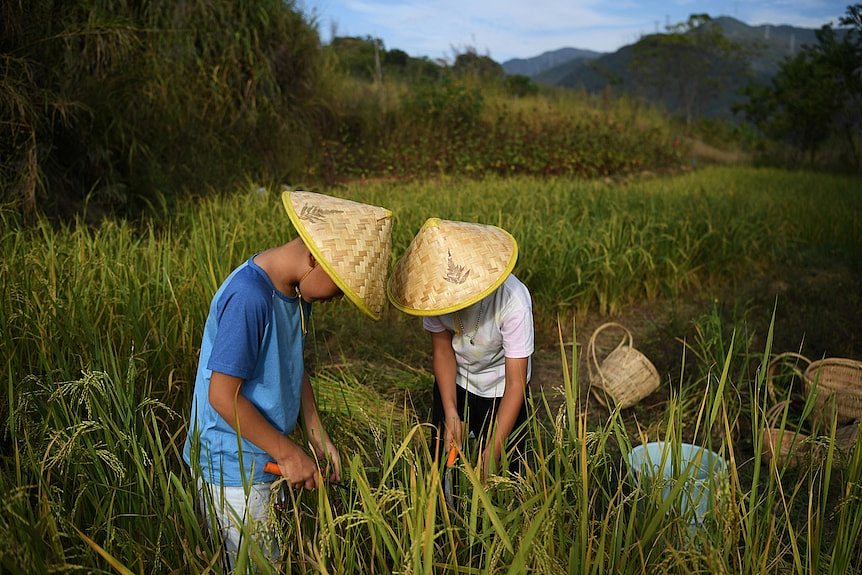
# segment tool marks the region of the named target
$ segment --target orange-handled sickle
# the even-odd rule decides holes
[[[270,474],[281,475],[281,471],[279,465],[274,462],[267,462],[264,466],[263,471]]]
[[[446,465],[446,469],[443,478],[443,489],[445,501],[451,510],[455,510],[453,492],[453,480],[452,476],[453,472],[453,467],[458,455],[458,448],[453,444],[449,452]]]
[[[450,450],[448,456],[446,466],[448,467],[452,467],[457,459],[458,453],[457,447],[453,445]]]

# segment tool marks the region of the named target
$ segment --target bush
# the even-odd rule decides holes
[[[0,85],[0,120],[14,129],[0,141],[0,185],[4,191],[2,200],[16,202],[29,211],[38,205],[65,212],[89,201],[120,209],[134,209],[190,186],[210,185],[218,188],[244,175],[275,176],[300,172],[307,161],[313,124],[326,109],[319,97],[322,70],[317,32],[291,2],[176,3],[165,0],[145,0],[139,3],[34,1],[4,3],[0,59],[4,72]]]
[[[667,118],[639,105],[634,106],[623,100],[603,102],[604,111],[586,95],[571,92],[514,97],[507,93],[507,84],[449,77],[440,82],[405,85],[389,83],[374,90],[361,90],[352,82],[345,87],[339,110],[340,130],[323,144],[328,155],[326,178],[329,182],[345,178],[383,175],[409,177],[446,173],[478,176],[489,174],[565,175],[591,177],[634,172],[679,163],[682,152],[675,144]]]

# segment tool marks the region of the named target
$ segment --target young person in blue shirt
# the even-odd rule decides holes
[[[313,302],[330,300],[344,295],[373,319],[379,319],[385,297],[384,284],[391,243],[391,213],[385,209],[309,192],[283,192],[282,201],[300,237],[250,257],[230,274],[214,295],[204,329],[188,433],[182,456],[201,484],[201,499],[208,524],[223,542],[228,571],[232,569],[244,537],[249,537],[268,559],[277,561],[281,550],[267,520],[273,504],[271,488],[277,476],[263,470],[266,462],[275,461],[282,476],[294,487],[315,489],[323,479],[320,466],[331,482],[340,480],[341,457],[321,421],[303,360],[303,349]],[[291,437],[300,415],[310,454]]]

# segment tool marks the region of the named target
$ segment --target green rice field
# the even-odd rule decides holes
[[[587,334],[579,326],[678,301],[694,301],[746,280],[824,262],[857,279],[862,269],[862,179],[761,168],[711,167],[679,174],[585,181],[560,178],[439,179],[416,181],[367,181],[318,191],[387,207],[394,212],[393,263],[428,216],[503,226],[518,239],[520,255],[515,272],[531,289],[540,339],[553,351],[542,359],[556,376],[533,384],[529,457],[520,474],[503,473],[483,483],[468,457],[454,470],[457,496],[451,509],[444,503],[440,470],[429,457],[426,417],[432,378],[420,324],[391,309],[375,324],[345,303],[325,304],[315,312],[309,348],[312,377],[324,419],[338,443],[345,466],[343,483],[313,492],[289,492],[293,504],[272,518],[285,544],[282,565],[268,565],[253,544],[241,554],[240,570],[297,573],[862,573],[862,441],[841,442],[854,424],[826,416],[786,363],[772,381],[765,371],[782,335],[769,310],[753,320],[749,314],[719,314],[713,307],[694,314],[666,346],[676,351],[672,365],[661,364],[661,387],[639,407],[610,413],[589,397],[583,359]],[[12,573],[218,573],[221,548],[208,538],[193,480],[181,457],[201,334],[211,296],[227,273],[252,254],[295,237],[276,190],[249,183],[245,188],[182,203],[163,217],[133,222],[109,219],[96,226],[40,220],[24,223],[14,210],[0,208],[0,367],[2,374],[3,455],[0,465],[0,571]],[[708,474],[707,513],[698,517],[687,498],[693,467],[684,465],[682,443],[702,445],[722,457],[727,471]],[[666,441],[674,479],[647,481],[628,460],[633,448],[647,441]],[[764,458],[766,427],[801,433],[796,459]],[[859,325],[850,326],[842,350],[860,361]],[[859,285],[849,281],[842,304],[858,315]],[[756,296],[783,312],[784,299],[760,286]],[[782,279],[791,293],[802,276],[790,274]],[[786,408],[766,413],[786,397]]]

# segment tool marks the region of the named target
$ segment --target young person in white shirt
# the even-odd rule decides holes
[[[395,267],[389,282],[389,297],[394,306],[411,315],[423,316],[423,326],[431,335],[435,387],[433,415],[435,430],[433,447],[438,455],[455,445],[462,446],[465,423],[470,435],[480,440],[482,470],[485,477],[498,469],[504,452],[514,456],[516,462],[523,453],[527,412],[525,399],[531,372],[531,356],[534,350],[534,333],[531,298],[528,288],[511,273],[517,259],[517,243],[511,235],[495,226],[431,218],[427,220]]]

